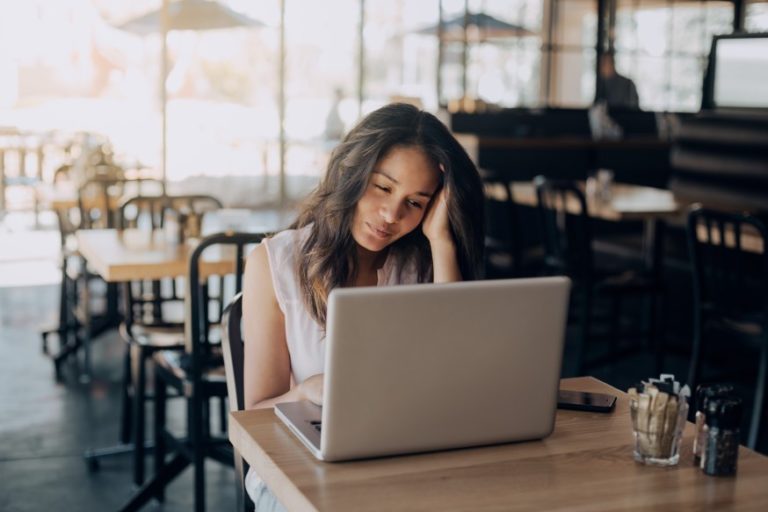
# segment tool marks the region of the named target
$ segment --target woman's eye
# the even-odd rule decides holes
[[[385,192],[389,192],[390,190],[388,187],[376,184],[374,186],[378,189],[379,189]]]
[[[413,207],[414,208],[420,209],[423,207],[422,204],[416,201],[408,201],[409,206]]]

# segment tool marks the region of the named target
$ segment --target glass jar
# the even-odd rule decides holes
[[[727,476],[736,474],[740,436],[739,426],[741,419],[742,404],[740,399],[735,397],[714,397],[707,400],[706,415],[705,442],[702,452],[701,467],[705,474],[715,476]]]
[[[695,435],[693,443],[693,452],[694,464],[698,466],[701,464],[701,458],[706,435],[705,429],[706,427],[705,420],[706,416],[705,412],[708,400],[715,397],[725,397],[733,394],[735,388],[730,384],[712,384],[708,385],[698,385],[696,392]]]

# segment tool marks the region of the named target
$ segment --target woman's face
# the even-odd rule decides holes
[[[357,203],[352,223],[352,235],[359,246],[372,252],[380,251],[418,227],[439,185],[440,171],[429,159],[421,148],[413,146],[396,146],[387,152],[377,163],[369,180],[365,193]]]

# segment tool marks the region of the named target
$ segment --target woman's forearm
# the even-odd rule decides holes
[[[462,278],[458,263],[455,244],[452,240],[442,240],[430,243],[433,262],[434,283],[440,283],[453,282],[462,280]]]
[[[276,404],[284,402],[290,402],[304,400],[305,397],[299,385],[292,388],[287,392],[277,396],[246,405],[246,409],[261,409],[274,407]]]

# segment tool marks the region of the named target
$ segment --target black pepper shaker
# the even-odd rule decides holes
[[[739,427],[741,419],[742,405],[740,399],[735,397],[712,397],[707,400],[706,411],[706,442],[703,449],[701,466],[705,474],[715,476],[724,476],[736,474],[740,434]]]
[[[707,402],[710,398],[730,396],[734,393],[734,388],[732,384],[705,384],[697,386],[696,393],[696,402],[695,425],[696,434],[693,443],[693,453],[694,463],[697,467],[700,465],[706,437],[706,427],[705,423]]]

